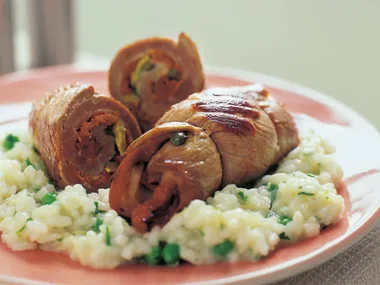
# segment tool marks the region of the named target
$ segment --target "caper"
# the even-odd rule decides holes
[[[173,137],[172,136],[170,140],[173,145],[178,146],[179,146],[185,143],[187,137],[185,133],[181,132],[178,133],[176,133]]]

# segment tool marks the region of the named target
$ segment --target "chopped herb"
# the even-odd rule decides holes
[[[185,133],[181,132],[178,133],[177,133],[172,137],[171,137],[170,141],[173,145],[178,146],[179,146],[185,143],[187,136]]]
[[[56,201],[56,194],[52,193],[49,193],[45,194],[42,198],[42,205],[47,205],[51,204]]]
[[[313,196],[316,194],[312,193],[304,192],[300,192],[296,195],[304,195],[309,196]]]
[[[37,169],[32,163],[29,158],[28,156],[25,161],[25,162],[27,166],[31,166],[35,169]]]
[[[202,237],[205,235],[205,234],[201,229],[199,232]]]
[[[33,187],[33,191],[36,193],[41,190],[39,189],[41,188],[36,188],[38,187],[34,188]]]
[[[108,225],[106,225],[106,232],[105,241],[107,246],[111,246],[111,236],[110,231]]]
[[[315,177],[315,175],[311,173],[307,173],[306,175],[310,177]]]
[[[20,141],[18,137],[11,134],[8,134],[5,138],[2,145],[5,150],[8,151],[12,149],[14,147],[15,143]]]
[[[57,241],[60,242],[63,240],[63,237],[59,238],[58,237]]]
[[[15,233],[19,236],[19,235],[23,232],[26,227],[27,222],[34,220],[30,217],[29,217],[26,222],[24,226]]]
[[[242,201],[244,201],[244,202],[248,200],[248,196],[247,196],[241,191],[240,190],[237,194]]]
[[[171,69],[170,71],[169,69],[167,76],[168,74],[168,79],[171,80],[178,80],[179,74],[179,72],[175,69]]]
[[[234,243],[229,240],[225,240],[224,242],[213,246],[212,249],[213,253],[218,256],[224,257],[228,255],[234,248]]]
[[[286,225],[291,221],[293,220],[291,218],[286,216],[283,216],[279,218],[279,223],[283,225]]]
[[[174,243],[169,243],[167,244],[166,244],[162,251],[162,256],[166,264],[172,265],[178,262],[180,258],[180,246]]]
[[[282,233],[278,236],[282,239],[286,240],[290,240],[291,239],[287,236],[286,236],[285,232]]]
[[[326,190],[324,191],[324,195],[327,201],[329,199],[329,195],[328,197],[329,192],[330,191]]]
[[[96,222],[95,223],[92,227],[91,229],[95,232],[98,233],[100,232],[99,228],[101,224],[102,225],[103,224],[103,220],[99,218],[96,218]]]
[[[276,191],[279,189],[278,185],[274,183],[269,182],[267,185],[267,189],[269,192]]]
[[[225,227],[224,223],[221,223],[220,226],[220,230],[223,230]]]
[[[103,210],[100,210],[98,207],[99,202],[97,201],[94,202],[95,208],[95,214],[101,214],[107,212]]]
[[[266,186],[267,189],[270,193],[270,198],[272,202],[272,204],[275,200],[277,196],[277,192],[279,188],[277,184],[269,182]]]
[[[144,255],[144,257],[143,257],[147,264],[148,263],[150,265],[155,265],[159,263],[161,259],[161,248],[158,244],[157,246],[153,246],[151,252],[148,254]]]

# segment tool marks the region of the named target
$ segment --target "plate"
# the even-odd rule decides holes
[[[0,268],[0,280],[9,284],[128,284],[253,284],[261,284],[273,281],[299,273],[330,259],[356,242],[373,228],[380,215],[380,135],[374,127],[354,111],[328,96],[294,84],[268,76],[235,70],[209,67],[206,71],[207,76],[206,83],[207,87],[219,86],[223,87],[245,85],[255,82],[263,83],[276,98],[287,106],[294,115],[300,130],[311,128],[334,144],[337,150],[335,155],[345,174],[339,189],[340,194],[345,198],[346,206],[345,216],[339,223],[324,230],[320,236],[278,249],[268,257],[259,262],[241,262],[233,264],[225,263],[202,266],[185,265],[177,267],[148,267],[144,265],[125,266],[114,270],[95,270],[86,268],[62,254],[38,251],[20,252],[12,252],[4,244],[0,244],[0,258],[3,262]],[[107,93],[105,69],[97,70],[75,65],[48,68],[4,76],[0,78],[0,134],[26,127],[28,114],[31,108],[31,102],[45,93],[60,86],[75,82],[90,83],[99,91]]]

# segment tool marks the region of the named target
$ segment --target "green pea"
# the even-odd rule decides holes
[[[47,205],[51,204],[56,201],[56,194],[52,193],[49,193],[45,194],[42,198],[42,205]]]
[[[166,244],[162,251],[162,256],[165,262],[170,265],[174,264],[178,262],[180,258],[180,249],[179,245],[172,243],[168,243],[170,244]]]
[[[224,257],[228,255],[234,248],[235,247],[234,243],[229,240],[225,240],[224,242],[213,246],[212,249],[213,253],[218,256]]]
[[[159,245],[155,246],[153,246],[151,252],[148,254],[144,255],[144,260],[150,265],[155,265],[159,263],[161,258],[161,249]]]
[[[181,132],[178,133],[176,133],[173,137],[172,136],[170,140],[173,145],[178,146],[179,146],[185,143],[187,137],[185,133]]]

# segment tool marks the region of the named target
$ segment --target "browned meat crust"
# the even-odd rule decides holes
[[[132,219],[133,225],[141,232],[148,230],[154,225],[161,225],[167,222],[174,213],[184,208],[194,199],[205,199],[210,196],[221,186],[229,184],[242,185],[257,178],[263,174],[299,143],[297,130],[293,119],[286,109],[274,99],[259,84],[241,88],[213,88],[190,96],[185,100],[171,107],[157,123],[156,127],[138,138],[127,151],[111,186],[110,195],[110,206],[121,215]]]
[[[116,210],[120,215],[131,218],[133,224],[139,231],[143,232],[155,225],[163,225],[177,212],[189,204],[191,200],[198,199],[206,200],[220,185],[222,178],[222,169],[220,156],[211,138],[199,128],[183,123],[169,123],[158,126],[144,134],[144,139],[133,142],[129,148],[119,168],[112,184],[109,199],[112,208]]]

